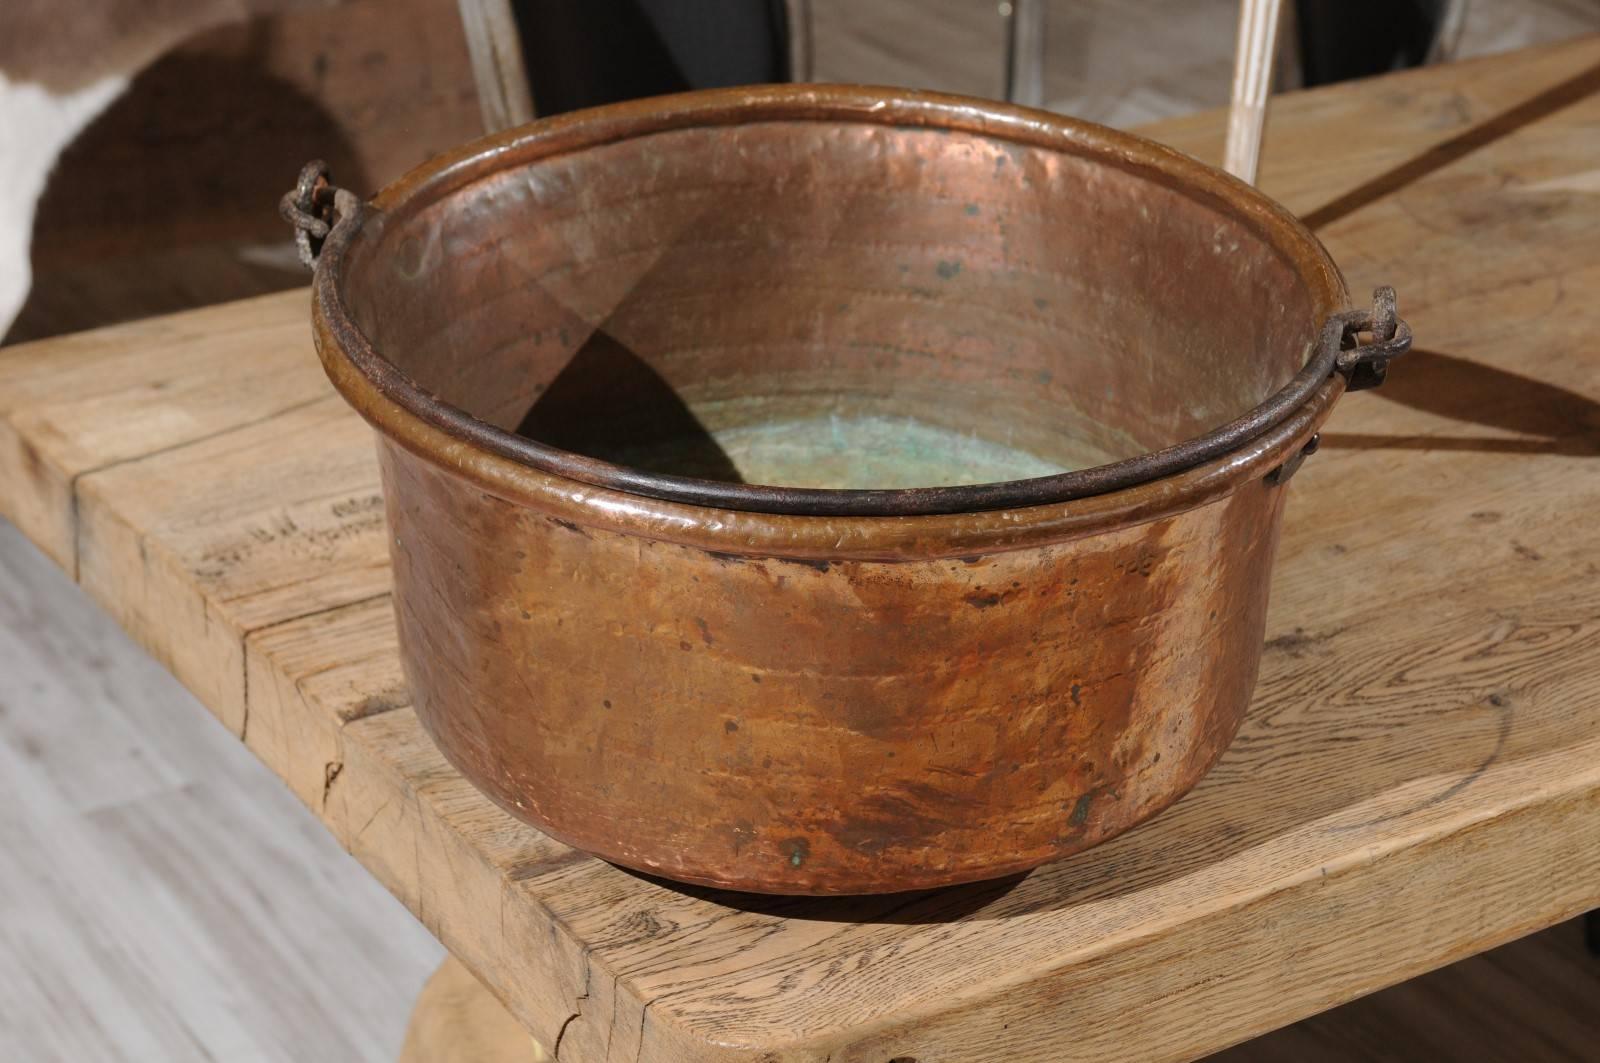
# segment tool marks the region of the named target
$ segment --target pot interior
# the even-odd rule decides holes
[[[1292,264],[1231,206],[1166,177],[1079,155],[957,131],[839,121],[782,120],[651,133],[551,157],[517,161],[446,195],[418,196],[365,224],[347,259],[343,290],[353,318],[381,353],[423,388],[489,424],[568,450],[660,473],[785,486],[879,488],[955,485],[1035,477],[1128,458],[1206,433],[1258,405],[1303,366],[1318,330],[1314,295]]]

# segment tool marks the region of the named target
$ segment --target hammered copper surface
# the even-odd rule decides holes
[[[330,377],[380,430],[403,654],[419,715],[450,760],[505,808],[573,845],[632,867],[698,883],[781,893],[888,892],[1007,874],[1092,845],[1165,808],[1207,771],[1236,731],[1254,683],[1284,488],[1264,478],[1308,440],[1343,387],[1335,377],[1287,421],[1224,459],[1135,488],[1043,507],[906,517],[804,516],[710,508],[599,488],[539,470],[478,444],[484,433],[517,431],[580,454],[704,476],[859,487],[852,473],[958,483],[1010,471],[1082,467],[1180,442],[1252,408],[1301,368],[1325,318],[1345,302],[1338,274],[1306,230],[1249,188],[1145,141],[1038,113],[882,89],[733,90],[630,104],[547,122],[469,147],[386,190],[355,233],[330,238],[317,279],[317,337]],[[424,391],[486,423],[454,434],[416,416],[417,399],[373,371],[381,355]],[[885,426],[885,463],[855,462],[865,426]]]
[[[887,562],[802,560],[727,554],[580,525],[501,500],[385,444],[384,461],[391,525],[403,531],[394,553],[402,646],[419,711],[442,746],[495,800],[576,846],[630,866],[696,882],[785,892],[890,891],[1006,874],[1093,844],[1164,807],[1198,780],[1235,734],[1255,679],[1281,491],[1255,482],[1208,507],[1067,543],[963,559]]]

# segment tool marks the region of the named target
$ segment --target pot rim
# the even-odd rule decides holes
[[[413,170],[340,218],[327,238],[314,275],[313,302],[319,353],[337,388],[379,430],[426,457],[463,469],[470,464],[485,487],[526,500],[531,482],[546,478],[576,499],[615,495],[645,509],[738,514],[745,524],[761,525],[759,517],[869,521],[1011,514],[1065,506],[1087,516],[1106,507],[1087,503],[1127,493],[1174,502],[1189,493],[1183,484],[1213,483],[1217,470],[1226,469],[1229,489],[1256,469],[1252,455],[1274,454],[1323,420],[1345,385],[1321,339],[1312,340],[1305,368],[1283,389],[1234,422],[1183,443],[1123,461],[1049,476],[987,484],[883,490],[772,487],[654,474],[555,448],[490,425],[428,393],[381,355],[354,321],[344,298],[345,258],[375,214],[400,218],[497,171],[512,166],[666,130],[764,122],[806,120],[918,126],[956,130],[1095,160],[1138,175],[1231,214],[1288,263],[1309,289],[1313,309],[1307,332],[1321,338],[1325,321],[1348,306],[1344,282],[1323,246],[1289,211],[1240,180],[1153,141],[1071,118],[1004,104],[930,92],[860,86],[779,85],[710,90],[622,103],[567,114],[478,139]]]

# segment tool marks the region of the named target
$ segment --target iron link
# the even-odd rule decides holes
[[[1336,369],[1347,376],[1347,391],[1357,391],[1383,384],[1390,361],[1410,349],[1412,338],[1410,327],[1397,316],[1396,294],[1392,287],[1382,286],[1374,290],[1372,309],[1368,311],[1353,311],[1340,316],[1342,323],[1341,349],[1336,358]],[[1372,339],[1364,344],[1358,342],[1362,332],[1368,333]]]
[[[340,200],[349,194],[331,184],[328,177],[328,167],[322,160],[313,160],[303,167],[294,189],[284,195],[279,202],[280,215],[295,229],[295,240],[301,263],[309,270],[314,270],[323,243],[331,231]]]

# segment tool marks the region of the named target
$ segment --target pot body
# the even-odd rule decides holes
[[[818,894],[898,891],[1001,876],[1089,847],[1155,814],[1190,788],[1215,762],[1238,729],[1255,681],[1284,488],[1259,477],[1216,499],[1170,516],[1037,545],[964,556],[870,560],[732,553],[596,526],[500,496],[390,441],[381,447],[403,657],[419,717],[450,761],[504,808],[570,844],[629,867],[703,885],[776,893]]]
[[[453,765],[501,806],[557,838],[631,868],[716,887],[790,894],[888,893],[1006,875],[1097,844],[1177,801],[1216,761],[1238,728],[1256,677],[1285,476],[1345,388],[1342,375],[1306,372],[1347,302],[1342,279],[1310,232],[1255,190],[1148,141],[1039,112],[894,90],[796,86],[741,89],[624,104],[508,132],[429,163],[338,222],[322,247],[313,293],[317,347],[335,386],[379,431],[404,665],[420,719]],[[791,479],[641,477],[633,457],[594,449],[635,429],[633,456],[657,459],[685,421],[730,440],[756,425],[924,422],[949,436],[983,432],[1071,469],[1163,451],[1242,416],[1302,374],[1311,390],[1237,440],[1131,485],[1071,495],[990,493],[1003,482],[934,478],[971,504],[904,509],[784,508]],[[827,452],[853,470],[863,446]]]

